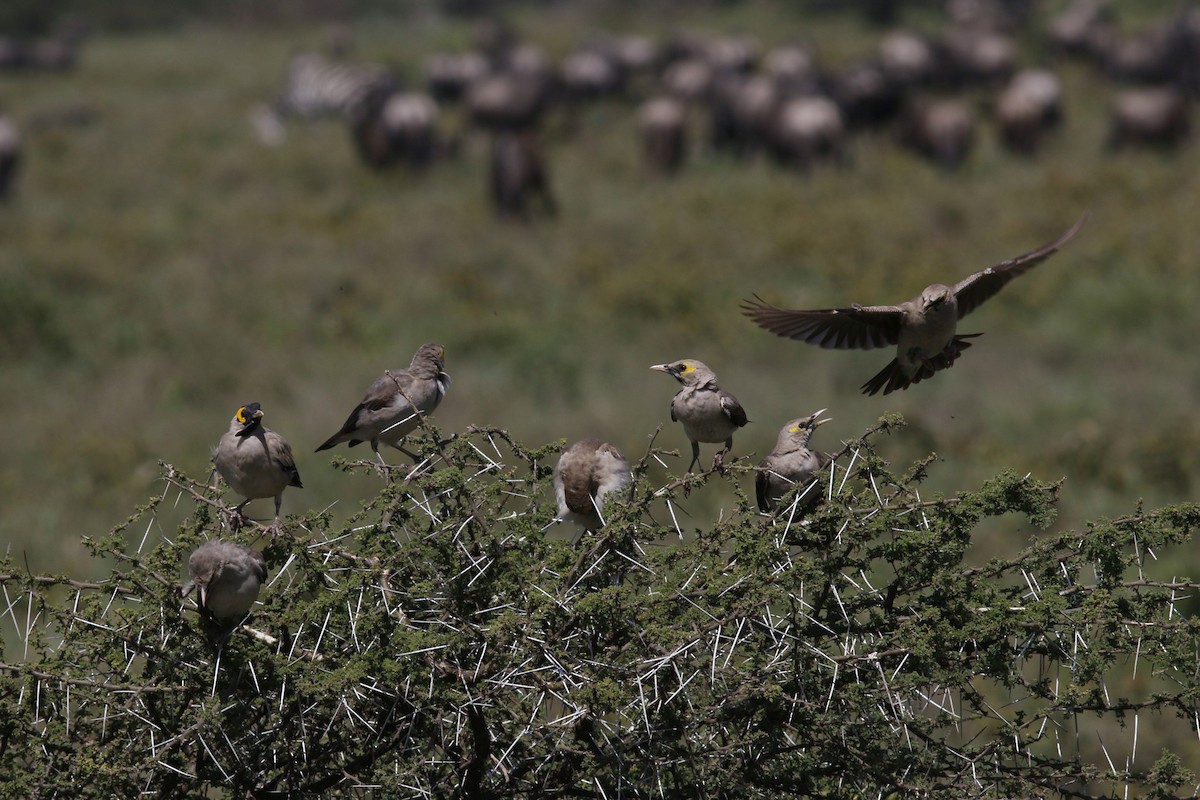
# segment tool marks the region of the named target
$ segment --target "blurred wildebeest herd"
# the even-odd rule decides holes
[[[1174,147],[1189,137],[1189,101],[1200,93],[1200,8],[1173,9],[1134,30],[1115,15],[1120,4],[1096,0],[945,0],[935,33],[899,28],[881,29],[870,51],[843,65],[823,64],[801,25],[792,39],[767,50],[754,37],[679,33],[658,40],[640,35],[594,34],[560,60],[494,19],[476,24],[469,50],[435,53],[423,61],[420,78],[406,80],[394,65],[356,60],[349,27],[336,27],[323,50],[296,54],[283,69],[282,89],[251,114],[261,141],[277,147],[285,143],[289,119],[342,118],[361,161],[375,170],[400,166],[416,172],[461,152],[463,138],[476,130],[490,136],[488,190],[498,215],[525,219],[537,204],[551,214],[557,207],[550,183],[544,138],[577,130],[589,104],[615,101],[633,106],[642,161],[648,172],[666,176],[681,170],[696,153],[727,153],[746,160],[762,158],[803,172],[822,162],[848,164],[847,141],[863,130],[881,131],[895,142],[951,171],[969,158],[982,128],[989,126],[1000,144],[1018,156],[1033,157],[1070,107],[1057,70],[1066,59],[1084,60],[1112,87],[1106,145]],[[0,70],[65,69],[74,65],[79,36],[69,32],[50,41],[26,42],[0,36]],[[20,141],[15,123],[0,112],[0,196],[8,194],[20,155]],[[894,15],[900,2],[883,0],[846,6]]]

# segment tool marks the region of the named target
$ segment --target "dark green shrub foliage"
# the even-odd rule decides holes
[[[1200,518],[1197,506],[1178,506],[1040,536],[1009,560],[970,566],[971,539],[985,519],[1018,514],[1040,529],[1052,524],[1058,487],[1006,473],[959,497],[923,499],[918,488],[933,459],[894,475],[875,447],[900,421],[888,418],[839,453],[821,488],[828,500],[806,520],[758,516],[742,491],[753,471],[740,461],[722,472],[657,482],[659,452],[652,446],[636,467],[632,497],[609,511],[608,527],[571,547],[571,533],[555,528],[549,475],[559,446],[528,450],[498,430],[475,430],[440,446],[432,429],[423,438],[427,462],[390,468],[391,482],[341,529],[320,513],[289,521],[277,537],[257,526],[231,534],[226,499],[165,465],[166,491],[92,549],[118,563],[109,578],[94,583],[23,574],[13,562],[2,566],[7,615],[19,631],[0,679],[0,779],[14,796],[231,796],[264,797],[381,788],[380,796],[538,797],[1027,796],[1191,795],[1193,776],[1164,740],[1194,751],[1198,657],[1195,626],[1176,602],[1197,585],[1153,578],[1155,555],[1185,540]],[[231,535],[262,547],[271,569],[262,607],[222,645],[178,591],[182,563],[201,540]],[[701,532],[679,530],[673,501],[683,492],[727,490],[736,492],[737,508]],[[195,508],[180,529],[153,546],[142,535],[180,495]],[[379,480],[370,462],[340,462],[358,480]]]

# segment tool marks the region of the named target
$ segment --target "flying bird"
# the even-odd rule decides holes
[[[971,274],[953,286],[934,284],[927,287],[915,298],[897,305],[865,306],[809,310],[783,309],[767,303],[757,296],[743,303],[742,311],[761,327],[775,334],[829,349],[870,349],[896,345],[897,357],[861,387],[866,395],[905,389],[951,366],[961,353],[972,344],[967,340],[982,334],[957,334],[958,321],[998,292],[1008,283],[1048,258],[1078,233],[1088,218],[1086,212],[1070,229],[1053,241],[1032,251]]]

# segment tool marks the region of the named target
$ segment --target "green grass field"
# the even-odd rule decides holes
[[[660,425],[659,444],[686,450],[686,439],[667,414],[675,384],[647,366],[681,357],[702,358],[743,402],[753,423],[735,438],[735,453],[763,456],[784,420],[828,406],[833,418],[814,443],[831,451],[887,411],[901,411],[911,425],[886,443],[897,466],[934,450],[942,457],[928,481],[931,492],[971,488],[1003,468],[1065,482],[1062,525],[1079,526],[1093,516],[1195,498],[1200,466],[1197,337],[1200,163],[1195,144],[1171,154],[1104,151],[1106,108],[1115,88],[1080,64],[1061,65],[1067,92],[1066,122],[1033,161],[1004,154],[986,125],[967,167],[950,176],[898,150],[887,134],[856,138],[848,167],[820,169],[806,176],[693,151],[682,176],[652,181],[639,168],[632,106],[612,102],[587,109],[575,134],[550,119],[549,154],[560,217],[527,225],[497,223],[485,201],[486,141],[468,136],[460,157],[421,176],[371,173],[357,162],[341,123],[292,124],[283,147],[267,149],[254,138],[248,112],[274,93],[289,53],[320,45],[323,29],[198,26],[171,32],[95,36],[70,75],[0,76],[0,102],[26,130],[26,157],[15,199],[0,210],[0,407],[5,433],[0,465],[0,538],[38,570],[90,571],[77,545],[80,536],[105,532],[161,487],[158,461],[206,475],[210,451],[237,405],[256,399],[295,449],[306,488],[285,494],[284,513],[325,508],[345,517],[379,485],[341,472],[311,450],[334,431],[382,369],[402,367],[425,340],[444,343],[453,386],[433,421],[446,433],[474,424],[501,426],[529,444],[601,435],[636,459]],[[827,352],[770,336],[739,315],[738,302],[754,293],[792,308],[893,302],[1049,241],[1087,210],[1092,220],[1076,241],[966,319],[961,330],[986,333],[952,370],[901,394],[865,398],[857,389],[891,354]],[[677,24],[707,32],[751,31],[769,46],[803,34],[828,64],[868,52],[874,35],[849,17],[790,14],[771,4],[745,3],[705,15],[625,12],[600,22],[561,6],[516,14],[517,29],[558,56],[602,25],[663,36]],[[413,76],[426,53],[468,42],[467,24],[425,13],[412,19],[364,19],[355,23],[359,58],[388,60]],[[691,527],[705,527],[733,498],[715,485],[688,500]],[[1032,532],[1015,528],[979,544],[981,558],[1014,549]],[[54,121],[75,106],[90,110],[92,122],[75,128]],[[256,501],[250,513],[268,516],[270,501]],[[1044,62],[1030,43],[1025,63]]]

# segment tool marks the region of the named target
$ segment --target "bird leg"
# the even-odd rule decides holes
[[[230,517],[229,524],[233,533],[237,533],[245,524],[246,520],[243,511],[244,506],[251,500],[247,499],[233,509],[230,513]]]
[[[692,441],[692,459],[687,470],[690,474],[699,461],[699,443],[695,441]]]
[[[371,446],[373,451],[380,464],[376,469],[377,473],[382,476],[387,484],[391,482],[389,466],[378,449],[378,442],[372,439]]]
[[[732,450],[732,437],[726,440],[724,449],[717,452],[714,456],[712,465],[712,469],[724,475],[724,457]]]

